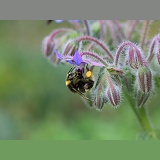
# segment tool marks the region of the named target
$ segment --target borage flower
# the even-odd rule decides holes
[[[82,64],[89,64],[93,66],[104,66],[104,64],[100,62],[94,61],[93,59],[85,57],[84,56],[82,60],[82,58],[83,54],[80,54],[76,49],[74,56],[70,56],[70,55],[63,56],[56,50],[54,50],[54,52],[59,60],[61,60],[61,62],[67,62],[74,65],[80,66]]]
[[[68,56],[63,56],[56,50],[54,50],[55,53],[57,57],[58,58],[62,61],[60,62],[67,62],[71,64],[79,66],[83,63],[85,63],[87,62],[84,62],[78,51],[75,52],[74,56],[70,56],[66,55]]]

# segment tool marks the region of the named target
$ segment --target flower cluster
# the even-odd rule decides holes
[[[54,30],[51,34],[44,38],[42,46],[43,48],[43,54],[50,59],[50,61],[57,65],[61,62],[71,65],[72,69],[72,73],[68,77],[66,84],[72,92],[79,93],[84,98],[88,106],[94,107],[99,110],[103,108],[105,104],[109,104],[115,108],[119,106],[122,99],[122,94],[133,97],[135,102],[136,107],[141,107],[145,104],[152,93],[154,88],[154,79],[156,79],[156,74],[153,75],[153,72],[151,68],[151,62],[155,54],[157,61],[160,65],[160,35],[156,35],[151,41],[149,45],[148,41],[138,45],[140,37],[139,30],[136,30],[138,26],[137,24],[143,21],[139,21],[121,22],[116,20],[112,21],[107,20],[91,21],[83,20],[85,21],[71,20],[71,24],[75,27],[75,30],[67,28],[61,28]],[[54,20],[58,23],[63,20]],[[148,54],[145,53],[148,46]],[[91,85],[92,80],[95,84]]]

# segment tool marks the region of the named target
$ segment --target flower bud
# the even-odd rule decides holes
[[[48,36],[46,37],[45,37],[42,43],[42,48],[43,52],[46,57],[50,56],[54,48],[55,44],[53,39],[49,36]]]
[[[138,83],[136,83],[135,90],[135,94],[136,104],[138,107],[142,107],[146,102],[148,99],[150,95],[150,92],[146,93],[142,92],[138,85]]]
[[[109,101],[112,105],[116,107],[117,106],[120,104],[120,88],[113,83],[109,77],[108,83],[107,92],[107,97]]]
[[[104,104],[104,97],[103,99],[104,96],[102,92],[100,92],[100,90],[95,91],[97,90],[94,91],[94,97],[93,95],[94,99],[94,104],[97,109],[102,109]]]
[[[64,50],[63,55],[67,55],[74,56],[75,52],[76,51],[77,51],[79,47],[79,43],[77,41],[73,40],[71,41],[69,41],[66,46]]]
[[[42,43],[42,46],[44,55],[48,57],[50,54],[51,56],[52,51],[54,47],[56,48],[58,48],[63,44],[65,39],[66,39],[66,36],[61,36],[61,37],[56,43],[56,39],[55,39],[58,34],[65,32],[73,32],[73,30],[66,28],[60,28],[55,30],[53,32],[45,38],[44,39]],[[55,46],[56,44],[56,47]]]
[[[138,69],[137,78],[139,87],[142,92],[147,93],[151,91],[152,87],[152,74],[151,70],[147,67],[141,67]]]
[[[100,110],[103,108],[105,102],[106,103],[107,102],[107,98],[105,97],[104,90],[102,87],[102,86],[101,82],[94,91],[93,96],[94,99],[93,99],[95,107]]]
[[[147,63],[143,56],[143,54],[139,48],[135,46],[130,46],[128,52],[128,57],[127,55],[128,61],[128,63],[131,68],[136,69],[137,69],[141,66],[146,66]]]
[[[95,84],[93,90],[93,95],[92,93],[93,97],[93,101],[94,105],[97,110],[101,110],[103,107],[104,103],[108,102],[107,101],[107,98],[106,98],[104,90],[105,87],[104,82],[106,85],[104,78],[104,73],[105,67],[101,67],[99,71],[97,77],[95,81]]]

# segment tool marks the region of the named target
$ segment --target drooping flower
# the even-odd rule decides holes
[[[91,59],[86,59],[86,57],[82,58],[82,56],[76,49],[74,56],[69,55],[65,55],[67,56],[61,54],[56,50],[54,50],[54,53],[58,59],[62,62],[66,62],[71,64],[74,65],[80,66],[82,64],[89,64],[95,66],[103,66],[105,65],[99,62],[96,62]]]
[[[79,65],[78,66],[85,61],[82,60],[82,58],[79,53],[80,52],[76,51],[73,57],[73,60],[68,63]]]
[[[71,56],[63,56],[59,53],[57,52],[59,51],[55,50],[55,53],[58,58],[62,61],[65,61],[71,64],[75,65],[80,66],[81,63],[85,63],[80,55],[78,51],[76,51],[73,57]]]

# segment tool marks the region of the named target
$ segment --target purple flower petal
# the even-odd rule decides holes
[[[56,55],[61,61],[63,59],[62,55],[60,53],[59,54],[57,50],[54,50],[56,54]]]
[[[73,57],[73,61],[79,66],[83,61],[81,56],[80,55],[78,51],[76,51]]]
[[[75,62],[72,60],[67,60],[68,63],[75,65]]]

